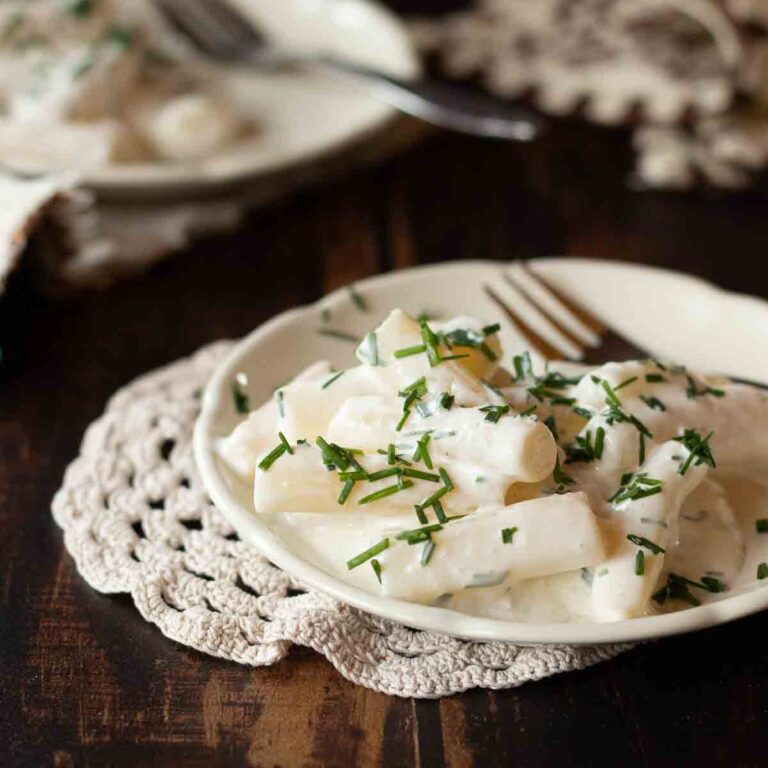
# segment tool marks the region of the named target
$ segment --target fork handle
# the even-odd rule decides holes
[[[323,68],[342,72],[370,83],[373,91],[380,99],[404,113],[432,124],[458,132],[473,135],[519,141],[530,141],[543,131],[544,120],[532,110],[518,105],[513,105],[496,98],[458,86],[422,77],[412,80],[406,80],[357,63],[330,56],[318,56],[315,60]]]
[[[251,64],[263,67],[309,67],[333,74],[342,74],[368,83],[372,94],[399,111],[437,126],[470,135],[519,141],[531,141],[543,131],[546,122],[533,110],[522,106],[510,104],[499,99],[458,86],[423,77],[407,80],[355,62],[325,54],[309,55],[301,54],[268,45],[256,47],[248,58]]]

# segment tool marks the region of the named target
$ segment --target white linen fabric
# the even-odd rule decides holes
[[[104,593],[130,593],[142,616],[173,640],[215,656],[253,666],[269,665],[286,658],[293,644],[308,646],[325,656],[343,676],[353,682],[391,695],[436,698],[476,687],[497,689],[513,687],[561,672],[581,669],[612,657],[632,646],[518,646],[501,643],[477,643],[412,629],[372,616],[308,589],[266,560],[252,545],[242,542],[208,498],[196,470],[192,448],[193,426],[198,413],[202,388],[232,343],[224,341],[204,348],[195,355],[138,379],[112,397],[103,416],[88,428],[79,457],[71,464],[53,503],[53,513],[80,573],[94,589]]]

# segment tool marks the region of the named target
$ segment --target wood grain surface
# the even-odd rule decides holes
[[[420,263],[465,258],[511,259],[564,253],[636,261],[686,270],[732,288],[768,297],[765,248],[768,207],[764,190],[734,196],[637,194],[624,185],[630,162],[626,135],[574,124],[560,126],[537,145],[521,147],[439,135],[386,165],[304,194],[250,217],[238,233],[209,240],[135,282],[64,304],[39,298],[19,274],[0,310],[3,356],[0,383],[0,766],[57,766],[425,766],[759,766],[768,764],[768,614],[698,634],[647,644],[597,667],[503,692],[474,691],[437,702],[392,699],[345,682],[320,656],[299,648],[274,668],[250,669],[202,655],[171,642],[141,619],[128,598],[99,596],[78,577],[49,513],[50,501],[88,423],[98,416],[112,392],[138,375],[176,359],[215,339],[240,336],[279,311],[316,299],[326,291],[367,275]]]

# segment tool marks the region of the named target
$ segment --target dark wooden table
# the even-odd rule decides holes
[[[174,644],[141,619],[129,599],[97,595],[78,577],[49,513],[49,503],[88,423],[99,415],[110,393],[134,377],[219,338],[240,336],[279,311],[318,298],[323,292],[367,275],[424,262],[469,258],[508,259],[567,253],[682,268],[729,288],[768,296],[765,249],[768,203],[764,190],[733,196],[636,194],[624,187],[630,160],[625,134],[576,125],[561,126],[539,144],[527,148],[439,135],[391,162],[253,214],[238,233],[210,240],[134,282],[66,304],[35,297],[18,278],[0,312],[4,352],[0,385],[0,766],[117,766],[408,766],[759,766],[768,764],[768,613],[690,636],[648,644],[592,669],[501,692],[474,691],[438,702],[393,699],[346,683],[321,657],[299,648],[275,668],[250,669],[211,658]]]

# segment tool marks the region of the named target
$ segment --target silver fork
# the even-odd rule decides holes
[[[531,347],[548,360],[564,359],[592,364],[650,357],[649,352],[608,326],[588,310],[565,295],[525,262],[517,262],[527,279],[527,284],[511,271],[504,271],[503,278],[513,289],[532,314],[537,315],[550,332],[547,339],[533,328],[529,321],[495,290],[488,285],[484,286],[485,292],[517,329]]]
[[[525,262],[517,262],[523,274],[527,277],[528,285],[510,271],[503,272],[503,278],[514,290],[518,299],[527,305],[530,312],[538,317],[548,329],[551,340],[538,333],[529,322],[493,289],[488,285],[483,286],[486,294],[501,310],[530,346],[547,360],[567,360],[594,365],[598,365],[606,362],[648,358],[654,355],[610,327],[587,309],[554,287],[552,283]],[[731,381],[768,390],[768,384],[729,375]],[[536,296],[531,287],[536,289]]]
[[[350,76],[368,83],[371,94],[402,112],[435,125],[458,132],[479,136],[529,142],[540,133],[544,125],[543,120],[532,110],[450,85],[422,77],[412,80],[401,79],[371,67],[327,53],[302,53],[289,50],[272,43],[245,17],[225,0],[156,0],[158,7],[169,21],[206,55],[224,62],[254,65],[258,67],[308,67]]]

